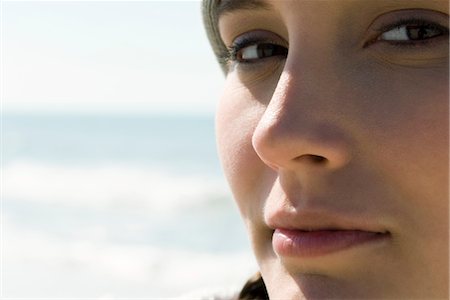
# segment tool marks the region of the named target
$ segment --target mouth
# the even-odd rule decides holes
[[[359,230],[352,229],[348,230],[338,229],[324,229],[306,230],[292,229],[276,228],[273,233],[272,242],[273,249],[279,256],[292,257],[314,257],[327,255],[352,248],[358,247],[375,245],[388,240],[391,236],[389,232],[379,232]]]

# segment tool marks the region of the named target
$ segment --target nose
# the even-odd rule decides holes
[[[351,161],[351,149],[348,137],[340,124],[339,119],[333,112],[333,102],[323,93],[311,93],[309,88],[294,75],[283,72],[271,99],[267,107],[254,131],[252,138],[253,147],[260,158],[264,163],[276,170],[281,169],[295,169],[299,167],[316,167],[331,170],[342,168]]]

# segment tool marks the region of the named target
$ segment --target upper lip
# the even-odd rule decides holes
[[[280,229],[307,231],[340,230],[354,230],[378,233],[389,233],[389,231],[383,226],[377,222],[376,218],[372,218],[368,216],[349,216],[336,213],[321,211],[308,211],[292,212],[278,211],[277,213],[266,216],[266,225],[273,230]]]

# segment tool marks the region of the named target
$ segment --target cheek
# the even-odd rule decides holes
[[[429,94],[427,99],[433,100],[434,105],[422,108],[419,114],[408,123],[409,127],[404,127],[403,132],[399,132],[395,135],[399,137],[396,144],[398,157],[391,172],[404,182],[406,196],[411,200],[412,222],[418,226],[417,230],[423,231],[424,235],[437,234],[447,234],[448,230],[448,147],[449,143],[448,132],[448,95]]]
[[[383,88],[379,88],[385,92],[373,100],[380,104],[365,111],[365,119],[361,126],[367,134],[367,148],[363,151],[376,160],[372,164],[382,172],[383,176],[404,200],[402,211],[404,216],[409,216],[405,220],[407,228],[427,239],[432,238],[446,236],[448,232],[448,178],[449,162],[448,158],[449,130],[448,75],[443,76],[441,72],[420,72],[412,69],[411,73],[404,72],[402,76],[384,76],[387,80],[383,82]]]
[[[217,110],[216,117],[216,132],[219,154],[224,171],[240,210],[245,219],[257,217],[249,215],[257,211],[256,206],[263,206],[264,195],[269,192],[273,176],[272,172],[262,162],[257,155],[252,145],[252,138],[254,130],[258,122],[264,111],[264,106],[257,102],[246,88],[236,83],[232,80],[228,79],[223,95],[220,100]]]
[[[417,262],[428,261],[428,265],[423,267],[424,273],[426,268],[436,277],[447,278],[448,269],[443,269],[441,265],[448,265],[449,206],[448,198],[449,179],[448,174],[449,168],[448,147],[449,143],[448,130],[449,119],[448,112],[448,92],[439,92],[434,88],[434,92],[416,91],[415,95],[410,95],[410,99],[416,99],[416,103],[420,103],[415,110],[404,110],[411,113],[400,116],[402,125],[393,130],[387,130],[380,142],[383,147],[379,165],[383,166],[383,170],[387,179],[401,196],[402,202],[401,214],[398,219],[398,223],[403,229],[402,236],[404,248],[414,254],[410,259]],[[428,100],[431,105],[427,105],[418,99]]]

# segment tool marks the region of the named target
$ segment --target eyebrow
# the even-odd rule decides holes
[[[269,3],[263,0],[221,0],[217,6],[216,13],[217,19],[224,15],[240,10],[247,10],[258,9],[269,10],[273,7]]]

